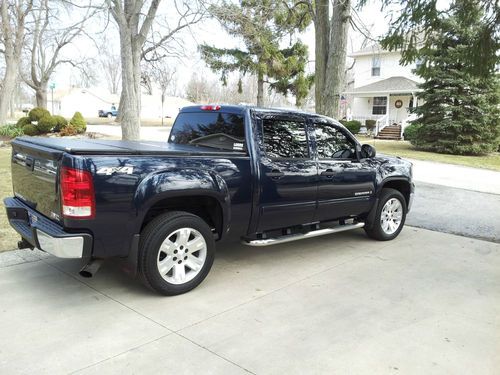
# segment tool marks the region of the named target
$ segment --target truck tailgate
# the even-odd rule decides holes
[[[62,151],[53,149],[38,145],[15,140],[12,144],[12,156],[11,163],[13,190],[16,197],[20,199],[29,206],[50,219],[59,222],[60,220],[60,204],[57,180],[58,172],[58,166],[63,153]]]

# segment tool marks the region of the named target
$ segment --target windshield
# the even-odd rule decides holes
[[[169,142],[179,144],[189,144],[215,148],[226,150],[245,151],[245,140],[244,117],[239,114],[216,112],[185,112],[179,114],[175,122],[169,138]]]

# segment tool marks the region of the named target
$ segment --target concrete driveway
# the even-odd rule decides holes
[[[81,264],[77,262],[57,259],[26,251],[0,254],[0,373],[98,373],[235,374],[244,373],[267,374],[498,374],[500,361],[500,244],[407,227],[397,240],[389,242],[379,242],[367,239],[361,230],[266,248],[250,248],[237,244],[220,247],[213,269],[203,284],[190,293],[175,297],[159,297],[124,275],[112,264],[105,265],[94,279],[82,279],[75,274]]]

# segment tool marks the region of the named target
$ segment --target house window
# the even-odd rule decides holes
[[[386,114],[387,106],[387,97],[374,97],[373,99],[373,103],[372,114],[375,115],[384,115]]]
[[[380,56],[373,56],[372,61],[372,76],[380,76],[380,69],[381,63]]]

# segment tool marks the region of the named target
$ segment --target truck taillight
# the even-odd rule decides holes
[[[204,105],[200,107],[202,111],[203,110],[212,111],[217,111],[221,109],[221,106],[219,105]]]
[[[93,218],[95,215],[95,196],[92,175],[87,171],[80,170],[66,167],[62,167],[61,170],[60,179],[62,206],[62,213],[64,217],[73,218]]]

